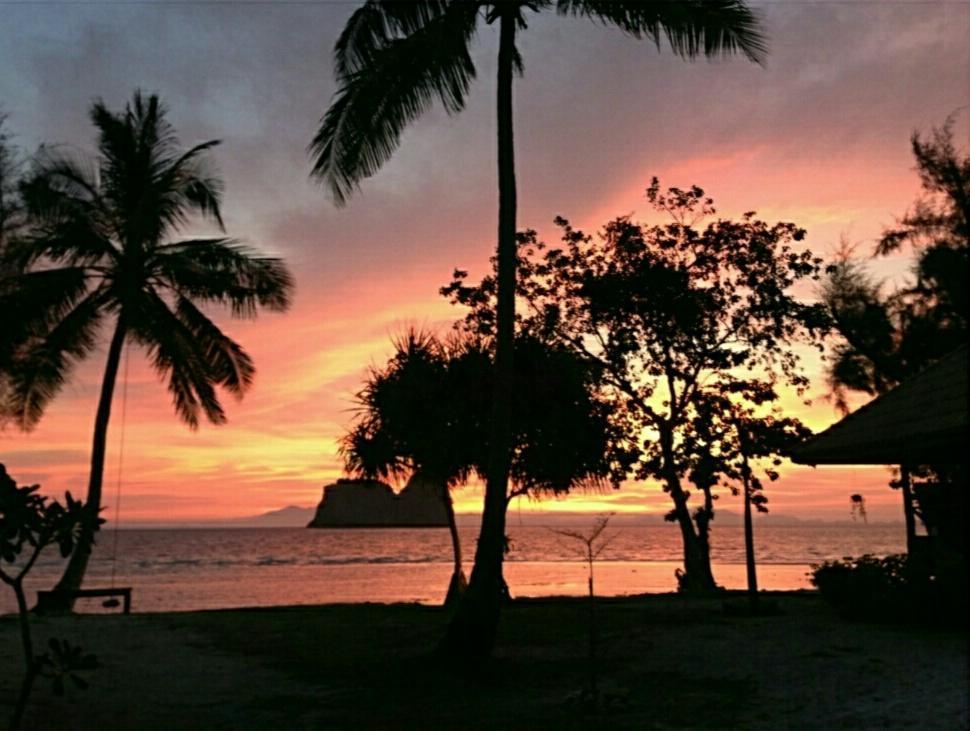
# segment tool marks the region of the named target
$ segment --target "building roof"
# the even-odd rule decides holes
[[[968,445],[968,347],[964,345],[888,392],[881,395],[793,450],[792,460],[802,464],[921,464],[967,462]]]

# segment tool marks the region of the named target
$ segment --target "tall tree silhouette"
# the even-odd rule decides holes
[[[885,231],[875,246],[875,255],[887,255],[909,245],[915,254],[911,283],[888,294],[853,257],[852,248],[844,246],[829,269],[823,295],[841,337],[834,347],[828,377],[837,405],[844,413],[849,390],[877,396],[967,341],[970,308],[970,155],[956,147],[953,140],[954,116],[926,137],[915,132],[910,140],[922,186],[922,195],[894,227]]]
[[[176,414],[193,429],[203,416],[216,425],[227,421],[216,387],[241,398],[251,384],[256,370],[250,356],[203,312],[205,305],[227,305],[235,317],[254,317],[260,307],[282,312],[288,305],[293,282],[282,260],[258,256],[252,249],[228,238],[173,239],[196,213],[223,226],[220,211],[222,183],[206,171],[206,153],[218,143],[212,140],[183,151],[157,97],[136,93],[122,113],[112,113],[99,101],[92,106],[91,119],[98,132],[98,157],[90,162],[51,149],[41,155],[22,191],[33,230],[9,251],[21,271],[11,298],[32,320],[32,332],[15,353],[2,412],[24,429],[32,428],[72,373],[73,367],[97,346],[99,329],[110,323],[112,330],[95,421],[85,523],[82,536],[56,589],[76,591],[83,579],[100,508],[107,433],[116,378],[125,341],[143,346],[159,376],[167,379]]]
[[[334,61],[339,88],[310,146],[314,175],[326,183],[339,204],[365,179],[374,174],[396,149],[403,129],[437,99],[449,114],[461,111],[476,71],[469,50],[480,23],[499,24],[497,85],[498,235],[498,287],[496,364],[489,460],[481,531],[469,588],[450,626],[441,649],[454,656],[475,657],[489,654],[493,648],[501,597],[506,501],[510,466],[516,254],[516,186],[513,137],[513,76],[524,68],[516,43],[517,33],[526,28],[526,13],[554,10],[561,16],[581,17],[616,27],[635,38],[651,40],[658,45],[665,38],[674,52],[689,59],[740,52],[753,61],[762,59],[766,47],[755,16],[742,0],[423,0],[416,2],[369,0],[352,15],[335,46]]]
[[[891,292],[872,277],[865,266],[854,258],[852,247],[844,245],[830,268],[822,295],[840,337],[833,346],[827,376],[836,407],[844,413],[848,412],[848,394],[853,391],[875,396],[885,392],[967,342],[970,307],[970,154],[954,145],[953,127],[957,118],[951,115],[940,128],[933,129],[930,135],[912,134],[911,145],[923,191],[918,199],[894,227],[884,231],[875,248],[875,255],[887,255],[907,246],[915,253],[911,281]],[[934,483],[962,483],[966,468],[949,465],[900,465],[900,476],[889,484],[902,490],[908,545],[915,543],[916,516],[931,524],[935,519],[931,496],[924,489],[936,490]],[[919,497],[920,492],[931,499],[927,503]]]
[[[661,190],[655,177],[646,195],[655,210],[671,219],[666,225],[642,225],[625,216],[607,223],[598,237],[587,235],[559,217],[562,246],[548,248],[532,230],[521,234],[519,297],[528,307],[518,318],[522,329],[557,344],[602,369],[603,395],[613,406],[612,417],[641,451],[634,475],[660,483],[674,504],[668,518],[680,527],[684,551],[683,589],[704,592],[715,588],[708,552],[708,530],[713,511],[710,480],[696,480],[704,502],[696,508],[687,485],[699,454],[691,444],[708,391],[730,393],[736,401],[757,404],[771,402],[760,382],[787,384],[800,392],[807,386],[794,345],[800,342],[818,345],[828,323],[823,306],[801,303],[790,291],[800,282],[809,283],[819,277],[821,260],[797,246],[806,232],[791,223],[768,224],[749,212],[738,221],[715,219],[713,201],[699,188]],[[492,329],[494,276],[473,285],[466,284],[467,272],[459,271],[446,291],[456,303],[468,306],[467,327]]]

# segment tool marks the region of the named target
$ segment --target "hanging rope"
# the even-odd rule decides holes
[[[111,589],[115,587],[118,541],[118,536],[122,482],[123,458],[124,453],[126,424],[128,381],[130,356],[130,350],[126,345],[122,390],[121,418],[116,476],[116,483],[114,509],[113,542],[111,556],[111,579],[110,583]]]

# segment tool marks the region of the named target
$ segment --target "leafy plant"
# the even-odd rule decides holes
[[[563,529],[552,529],[554,533],[576,541],[582,544],[583,555],[587,565],[588,577],[588,695],[591,705],[595,708],[599,699],[597,644],[598,640],[595,609],[594,568],[595,561],[606,547],[611,543],[616,534],[605,535],[605,530],[614,513],[609,513],[598,518],[587,533]]]
[[[61,696],[65,690],[65,679],[81,690],[88,684],[78,673],[98,667],[96,657],[61,639],[50,639],[48,652],[35,654],[24,585],[24,581],[45,548],[55,545],[64,559],[70,556],[78,542],[87,507],[66,492],[64,505],[40,494],[38,485],[19,487],[0,463],[0,579],[11,588],[16,596],[25,667],[21,688],[10,725],[13,730],[19,727],[36,678],[40,676],[51,679],[54,693]],[[96,524],[103,523],[102,519],[96,518]]]

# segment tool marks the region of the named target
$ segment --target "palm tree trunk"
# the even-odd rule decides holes
[[[119,317],[109,348],[96,417],[92,447],[91,468],[85,508],[85,517],[81,526],[81,534],[62,577],[53,591],[63,595],[53,599],[49,606],[38,606],[38,610],[72,611],[75,599],[69,594],[81,587],[91,553],[95,533],[98,528],[97,518],[100,512],[107,435],[114,389],[127,330],[123,320]]]
[[[513,142],[513,75],[517,10],[510,7],[501,13],[497,89],[498,164],[499,202],[497,327],[489,457],[481,529],[469,585],[449,626],[439,650],[450,657],[472,660],[490,655],[494,645],[504,588],[502,569],[505,546],[505,527],[512,432],[511,416],[514,380],[514,311],[517,262],[516,221],[517,202]]]

